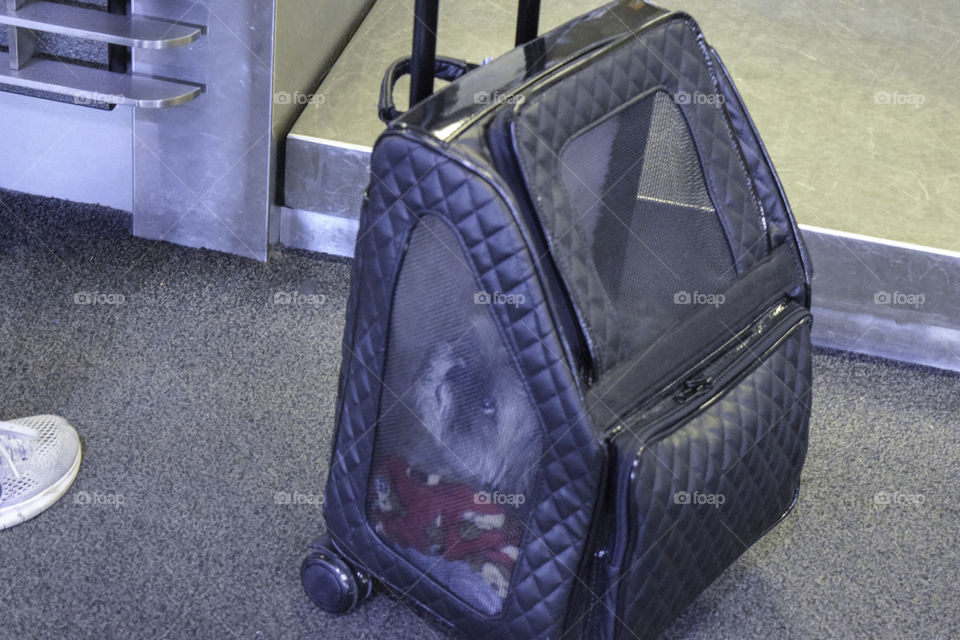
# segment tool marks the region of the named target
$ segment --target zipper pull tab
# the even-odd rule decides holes
[[[708,376],[702,375],[685,380],[681,387],[674,395],[674,400],[678,403],[683,403],[696,396],[700,395],[710,389],[713,383],[713,378]]]

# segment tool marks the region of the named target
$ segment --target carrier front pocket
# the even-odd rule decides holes
[[[810,312],[796,303],[782,302],[773,306],[691,375],[674,384],[616,428],[610,444],[617,461],[616,488],[620,501],[616,517],[617,547],[610,550],[605,599],[609,607],[622,613],[602,637],[655,637],[729,565],[783,517],[795,502],[807,446],[811,387]]]

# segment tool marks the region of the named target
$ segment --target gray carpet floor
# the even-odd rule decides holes
[[[327,469],[349,264],[306,252],[276,251],[267,265],[211,252],[131,238],[129,216],[108,210],[0,191],[0,415],[7,418],[43,413],[63,414],[80,429],[86,459],[74,487],[64,499],[37,519],[0,533],[0,638],[448,638],[454,635],[414,614],[406,604],[380,592],[352,615],[336,618],[315,611],[301,590],[297,571],[306,546],[324,526],[318,506],[279,504],[277,493],[321,494]],[[960,630],[960,498],[960,376],[849,355],[819,352],[815,358],[814,414],[810,449],[799,506],[791,517],[745,554],[666,632],[668,638],[956,638]],[[874,504],[880,491],[895,495],[890,505]],[[302,293],[296,304],[278,304],[286,293]]]

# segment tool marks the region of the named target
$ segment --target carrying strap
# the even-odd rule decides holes
[[[395,107],[394,90],[397,83],[403,76],[411,73],[412,57],[407,56],[398,59],[388,67],[382,80],[378,112],[380,118],[384,123],[388,123],[403,114]],[[451,82],[479,66],[462,60],[444,57],[435,57],[433,72],[431,78],[437,78]]]

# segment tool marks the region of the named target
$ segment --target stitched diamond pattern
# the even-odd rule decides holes
[[[354,269],[355,297],[348,320],[343,353],[342,406],[325,507],[328,529],[347,552],[379,578],[474,637],[547,638],[559,634],[586,538],[601,469],[601,449],[582,410],[575,383],[564,360],[527,251],[510,212],[492,185],[460,164],[454,152],[444,153],[404,135],[388,134],[380,139],[372,157],[373,180],[362,217]],[[514,572],[515,582],[498,621],[484,618],[384,547],[364,520],[365,493],[371,455],[391,295],[405,243],[419,215],[442,215],[454,224],[467,250],[467,256],[485,290],[525,296],[525,304],[491,306],[514,349],[531,394],[541,414],[550,445],[544,457],[536,511]]]
[[[514,128],[519,158],[539,214],[571,290],[583,313],[586,326],[596,345],[592,355],[599,371],[623,356],[624,345],[607,298],[577,222],[582,213],[573,210],[558,177],[561,173],[560,157],[562,146],[576,133],[632,99],[660,87],[672,96],[690,97],[716,95],[718,87],[700,31],[692,19],[681,15],[630,40],[606,57],[582,68],[523,104]],[[737,272],[742,274],[769,253],[765,225],[754,188],[724,108],[713,101],[676,99],[688,123],[702,163],[709,193],[715,204],[735,260]]]
[[[654,638],[728,566],[771,527],[789,509],[794,497],[806,453],[811,383],[809,323],[790,336],[764,363],[704,412],[666,438],[642,450],[634,474],[629,500],[638,507],[631,555],[625,559],[623,578],[617,585],[621,619],[632,627],[618,629],[618,638]],[[723,505],[696,504],[697,496],[723,496]],[[687,504],[677,492],[686,492]]]

